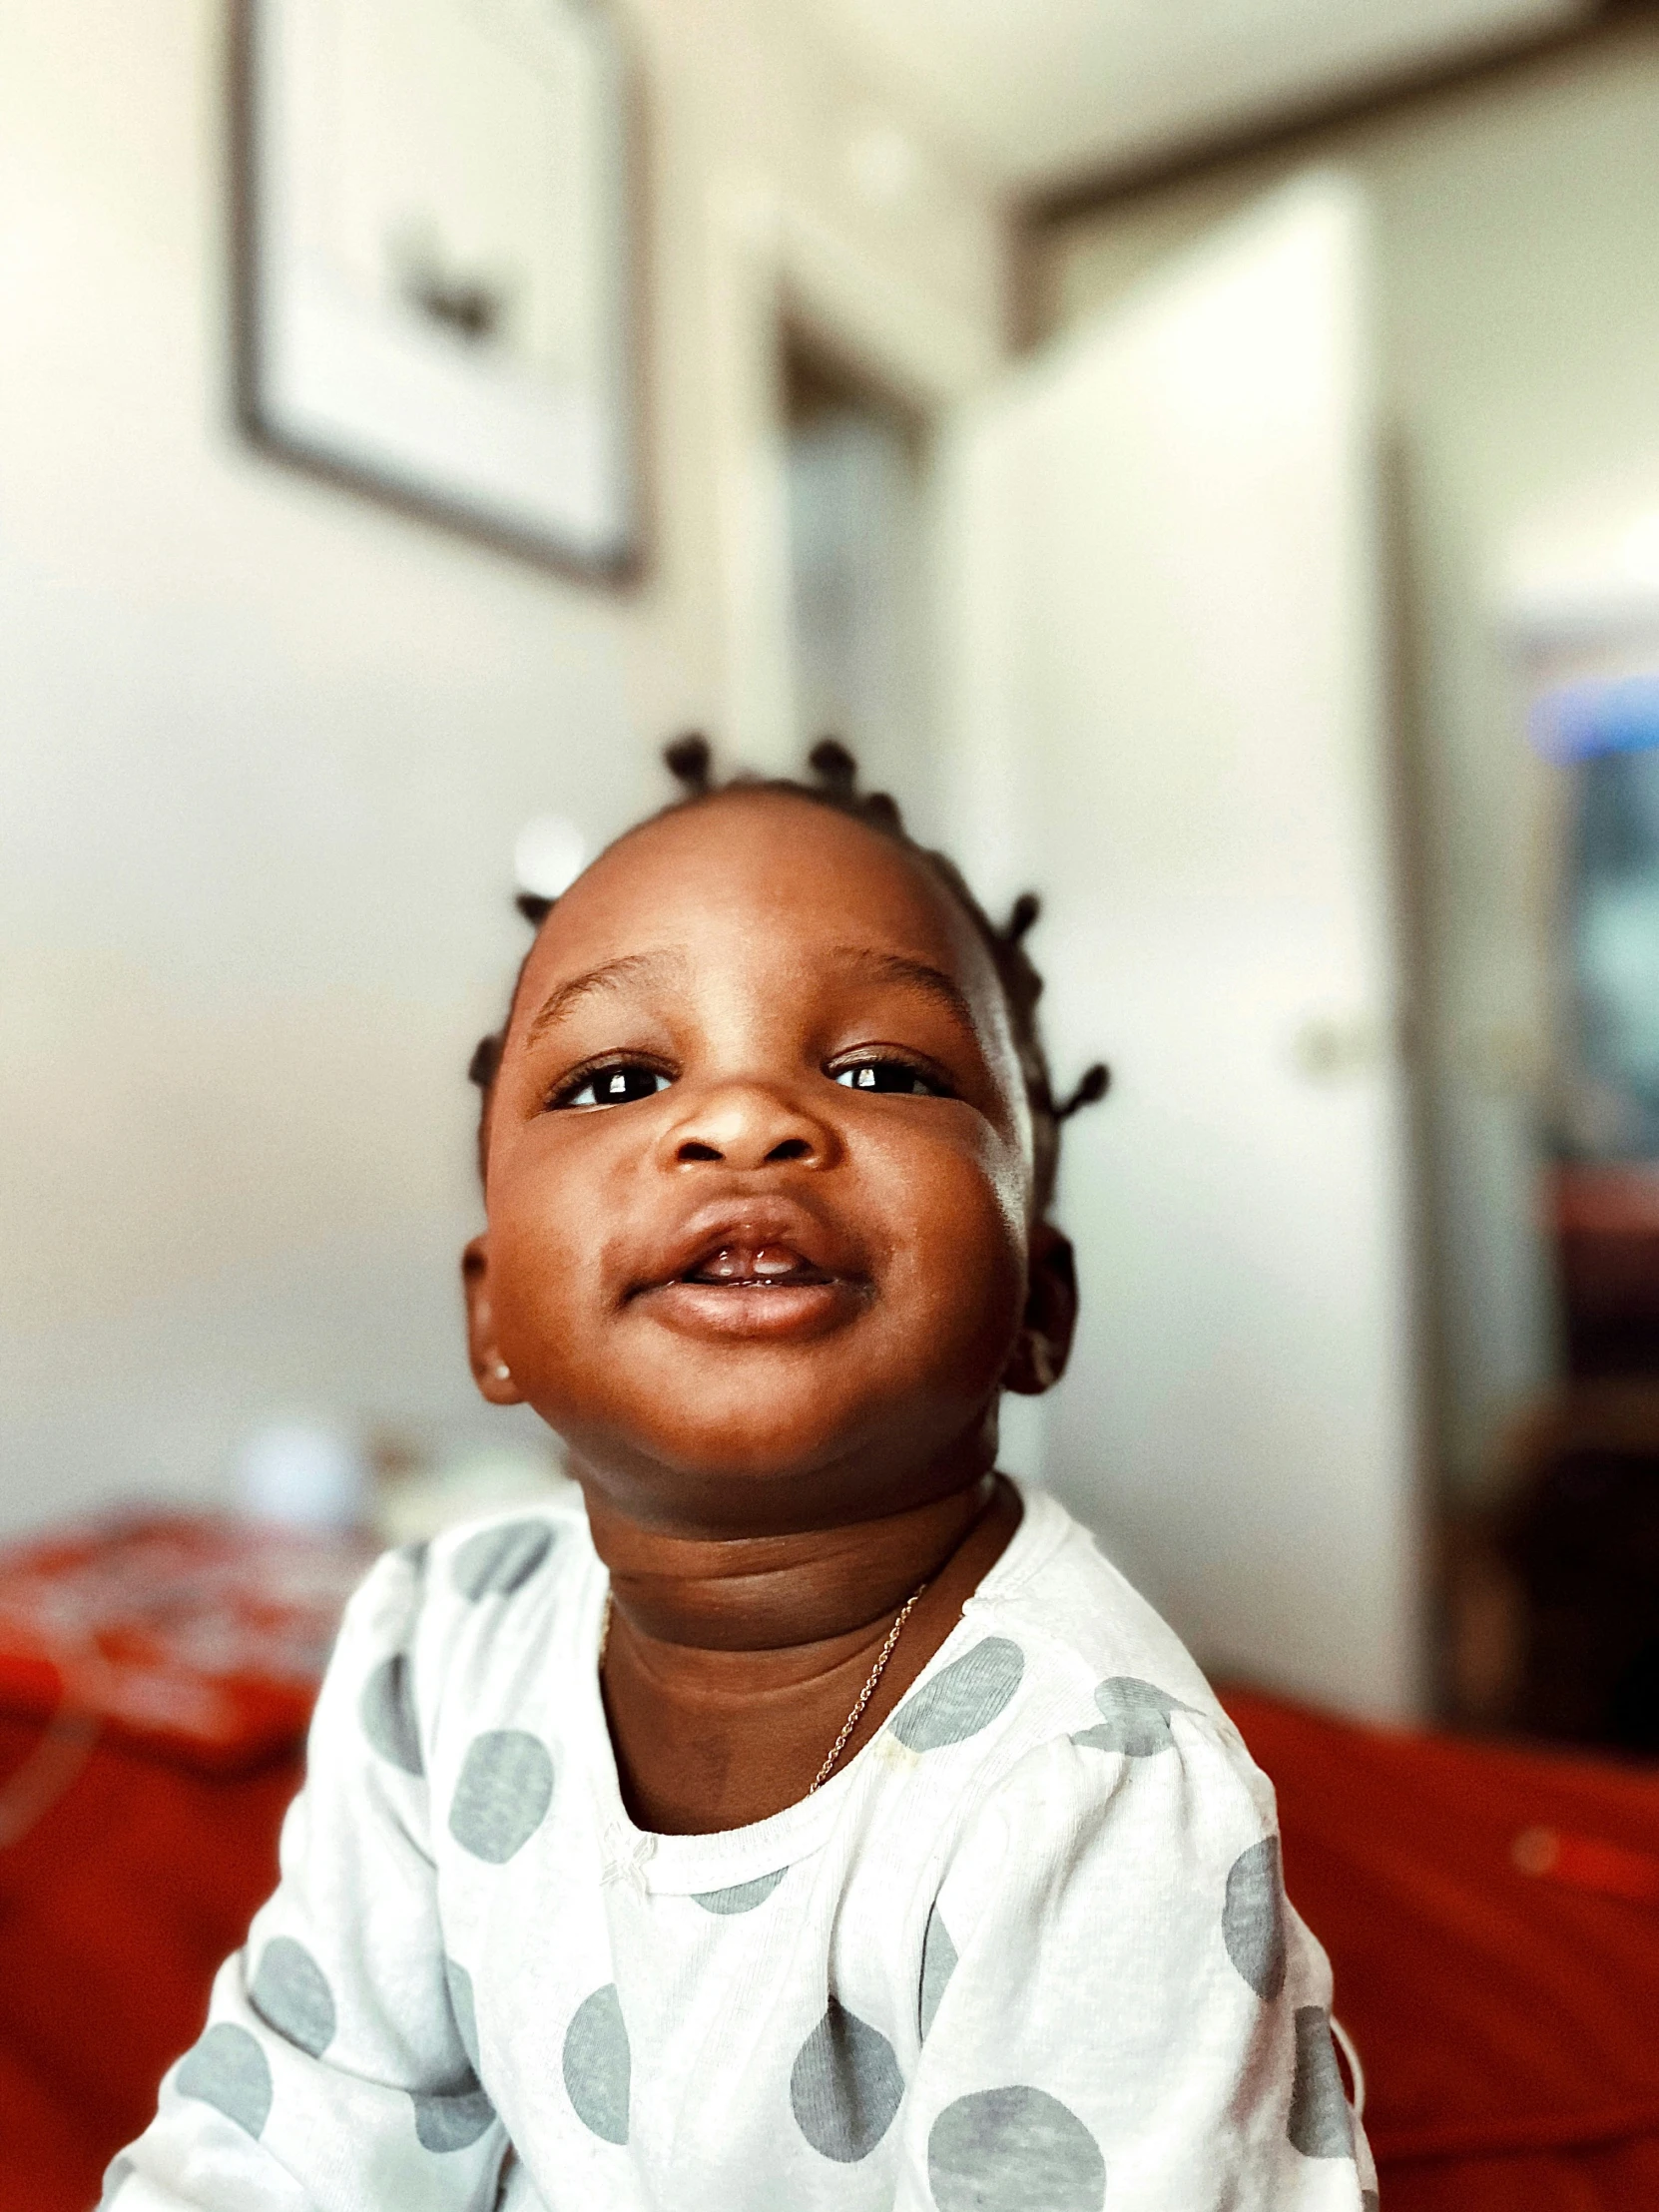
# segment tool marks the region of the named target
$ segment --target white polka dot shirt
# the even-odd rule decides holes
[[[314,1720],[307,1782],[282,1831],[281,1884],[216,1981],[209,2026],[164,2082],[157,2120],[111,2169],[104,2202],[140,2212],[1370,2212],[1376,2182],[1332,2042],[1329,1965],[1282,1893],[1273,1794],[1182,1646],[1053,1499],[1033,1492],[1016,1535],[918,1681],[864,1750],[813,1797],[737,1832],[669,1837],[638,1831],[623,1808],[596,1678],[607,1582],[578,1506],[478,1524],[381,1560],[350,1605]]]

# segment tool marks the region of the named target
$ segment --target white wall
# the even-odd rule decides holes
[[[1407,104],[1070,219],[1043,240],[1037,289],[1045,328],[1068,326],[1122,293],[1151,265],[1303,164],[1336,162],[1356,173],[1374,208],[1385,405],[1399,438],[1411,741],[1425,878],[1429,971],[1423,1030],[1433,1114],[1432,1224],[1445,1386],[1442,1423],[1447,1470],[1465,1488],[1482,1479],[1504,1420],[1553,1370],[1553,1310],[1537,1226],[1535,1161],[1547,1053],[1550,773],[1528,754],[1496,618],[1494,579],[1513,535],[1559,507],[1581,516],[1586,497],[1659,500],[1659,30],[1635,22],[1589,45]]]
[[[271,1410],[301,1404],[439,1439],[484,1421],[461,1361],[454,1257],[475,1221],[466,1056],[498,1012],[524,933],[507,906],[512,834],[532,812],[567,811],[602,838],[661,796],[655,744],[692,721],[764,740],[749,662],[757,647],[731,481],[765,376],[723,320],[732,206],[784,205],[840,256],[991,358],[1000,324],[1002,237],[984,194],[930,159],[896,200],[861,188],[857,146],[881,114],[876,94],[769,0],[631,0],[643,97],[652,567],[627,594],[579,587],[286,470],[236,442],[227,398],[224,13],[206,0],[11,0],[0,20],[0,1526],[24,1524],[130,1494],[213,1495],[238,1432]]]

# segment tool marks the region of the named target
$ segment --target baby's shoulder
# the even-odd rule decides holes
[[[514,1599],[533,1590],[538,1598],[587,1568],[594,1559],[581,1492],[572,1483],[548,1495],[457,1524],[429,1540],[421,1564],[433,1598],[466,1611],[494,1599]]]
[[[583,1616],[602,1595],[603,1575],[593,1551],[580,1494],[572,1484],[569,1496],[557,1493],[458,1524],[427,1541],[405,1544],[381,1556],[353,1600],[348,1625],[372,1647],[403,1653],[417,1679],[436,1687],[513,1663],[518,1655],[535,1651],[544,1662],[554,1658],[557,1646],[580,1638]]]
[[[1109,1798],[1124,1788],[1129,1771],[1173,1753],[1187,1794],[1240,1801],[1254,1819],[1272,1808],[1271,1791],[1199,1667],[1177,1635],[1116,1567],[1094,1537],[1049,1495],[1033,1492],[1017,1539],[965,1608],[954,1657],[925,1675],[890,1724],[899,1742],[917,1750],[960,1739],[963,1810],[1010,1797]]]
[[[1226,1718],[1204,1675],[1176,1633],[1118,1569],[1098,1540],[1050,1494],[1030,1491],[1025,1498],[1025,1518],[1014,1542],[964,1611],[1017,1644],[1032,1691],[1047,1690],[1063,1698],[1080,1687],[1092,1694],[1106,1684],[1140,1684],[1158,1693],[1157,1703],[1200,1712],[1217,1721]]]

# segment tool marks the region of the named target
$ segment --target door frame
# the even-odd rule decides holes
[[[712,319],[713,413],[721,622],[721,737],[737,756],[759,770],[791,769],[796,725],[792,642],[784,355],[791,329],[929,420],[987,383],[1006,359],[1003,333],[900,276],[762,179],[726,178],[712,189],[709,306]]]

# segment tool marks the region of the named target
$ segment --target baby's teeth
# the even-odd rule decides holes
[[[722,1248],[697,1271],[704,1279],[723,1282],[764,1281],[780,1279],[794,1274],[803,1264],[800,1256],[790,1248],[774,1245],[757,1249],[746,1246],[730,1246]]]

